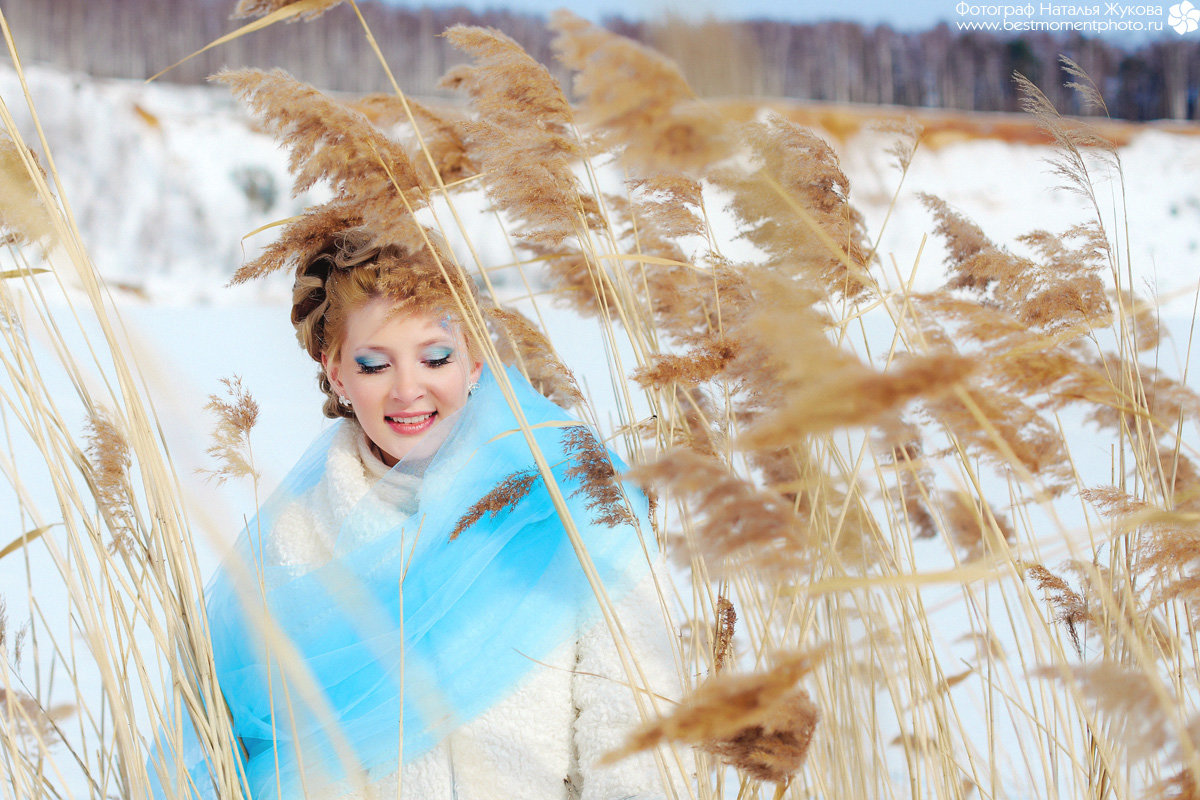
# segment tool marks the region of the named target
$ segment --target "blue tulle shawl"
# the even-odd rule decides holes
[[[334,427],[315,442],[239,539],[235,554],[255,585],[240,588],[232,569],[221,569],[206,594],[218,679],[237,737],[252,798],[327,796],[353,787],[349,775],[376,781],[434,748],[446,735],[502,699],[555,648],[601,618],[592,591],[511,410],[488,369],[457,419],[442,422],[443,441],[432,454],[411,456],[386,475],[341,521],[332,558],[304,566],[269,563],[277,518],[321,484]],[[611,480],[618,502],[588,492],[578,471],[581,424],[535,391],[516,370],[506,372],[519,404],[567,502],[596,573],[611,597],[619,597],[647,572],[646,547],[653,547],[644,494]],[[533,482],[527,496],[482,518],[450,538],[467,510],[515,475]],[[265,607],[297,658],[266,644],[260,627],[243,610],[243,598]],[[393,500],[400,477],[415,474],[421,478],[416,513],[403,513]],[[201,797],[210,783],[204,761],[197,761],[188,769]],[[597,522],[599,515],[616,511],[623,523]],[[624,464],[608,453],[618,474]],[[315,703],[305,685],[319,689]]]

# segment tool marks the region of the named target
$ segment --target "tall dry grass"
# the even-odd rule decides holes
[[[1112,175],[1123,203],[1120,152],[1056,112],[1032,84],[1018,76],[1028,107],[1057,141],[1055,170],[1095,217],[1067,231],[1033,231],[1010,249],[934,196],[923,200],[948,251],[942,288],[918,294],[864,225],[834,151],[815,134],[776,116],[735,124],[695,97],[681,71],[662,55],[563,12],[554,17],[557,57],[576,75],[570,93],[501,32],[459,27],[445,33],[472,61],[446,76],[468,108],[444,112],[397,94],[349,103],[275,72],[231,71],[219,76],[290,153],[298,188],[327,181],[333,199],[293,220],[238,279],[288,267],[335,229],[364,224],[383,238],[421,244],[430,230],[470,237],[454,204],[457,192],[483,190],[505,223],[529,297],[497,297],[487,280],[492,264],[438,262],[446,277],[482,283],[484,304],[459,294],[467,323],[496,333],[487,360],[516,362],[545,391],[593,416],[575,378],[554,354],[555,330],[538,330],[538,305],[558,302],[600,322],[621,419],[606,432],[635,466],[631,474],[657,496],[659,537],[683,578],[664,604],[674,615],[683,703],[643,703],[644,723],[623,752],[656,747],[664,772],[692,776],[678,795],[700,798],[809,797],[1189,797],[1198,796],[1197,636],[1200,479],[1192,436],[1200,397],[1155,364],[1160,336],[1152,304],[1131,292],[1126,229],[1105,220],[1096,171]],[[67,765],[86,776],[89,796],[146,796],[144,761],[156,729],[176,739],[190,711],[220,772],[224,797],[241,796],[227,728],[215,698],[188,515],[101,280],[90,266],[64,199],[52,192],[53,164],[41,141],[45,174],[4,108],[3,219],[12,265],[0,281],[4,364],[11,385],[0,411],[33,439],[55,482],[57,508],[22,507],[29,529],[1,557],[45,549],[58,564],[78,638],[47,642],[32,582],[29,634],[8,620],[0,679],[0,756],[6,766],[5,797],[60,797]],[[46,301],[50,289],[78,299],[72,312],[98,321],[107,385],[85,382],[82,360],[59,345],[57,352],[93,422],[81,432],[43,390],[26,331],[69,322]],[[215,444],[232,475],[254,472],[245,447],[252,400],[219,401],[227,427]],[[67,709],[18,677],[30,659],[77,687]],[[327,10],[337,3],[241,3],[261,24]],[[895,133],[896,187],[919,152],[920,132]],[[1081,445],[1110,452],[1107,483],[1079,461]],[[720,205],[738,220],[739,242],[723,241],[709,220]],[[1066,63],[1086,98],[1103,101],[1076,66]],[[25,468],[0,460],[19,497]],[[603,601],[615,640],[624,641],[620,616]],[[637,653],[623,651],[631,682],[638,681]],[[99,674],[99,691],[83,691],[86,671]]]
[[[27,620],[6,620],[4,642],[16,638],[0,664],[0,751],[4,797],[143,796],[147,794],[145,716],[166,723],[184,709],[215,707],[217,697],[205,619],[195,611],[200,584],[189,514],[126,339],[102,281],[88,259],[44,139],[34,142],[41,157],[22,139],[6,97],[1,105],[5,245],[8,263],[0,281],[0,359],[6,377],[0,409],[8,451],[0,467],[17,500],[21,529],[6,532],[3,558],[25,558],[27,586],[4,586],[5,595],[26,599],[30,612]],[[201,734],[214,748],[230,741],[228,726],[213,726],[201,716]],[[51,366],[65,375],[76,396],[58,397],[43,373]],[[30,479],[52,485],[55,504],[40,507],[26,488]],[[42,464],[13,460],[14,441],[31,446]],[[21,75],[18,54],[6,23],[2,27],[8,50]],[[32,571],[34,548],[50,563],[49,573]],[[37,118],[27,88],[19,101],[36,124]],[[84,332],[85,352],[74,350],[72,330]],[[79,404],[88,421],[83,431],[73,412]],[[182,690],[164,698],[163,678]]]

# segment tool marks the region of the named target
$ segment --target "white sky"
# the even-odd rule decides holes
[[[558,8],[565,7],[580,15],[597,21],[608,15],[636,19],[670,13],[692,17],[714,16],[720,18],[763,18],[802,22],[832,19],[853,19],[869,24],[886,22],[897,28],[923,29],[932,26],[941,18],[951,19],[956,0],[920,0],[902,3],[883,0],[858,0],[852,3],[833,3],[810,0],[734,0],[730,2],[715,0],[430,0],[427,5],[438,6],[461,5],[477,11],[493,8],[503,8],[512,12],[543,13]],[[426,4],[420,0],[384,0],[393,4],[413,7]]]

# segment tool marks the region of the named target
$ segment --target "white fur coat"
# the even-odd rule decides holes
[[[652,753],[644,753],[605,767],[596,763],[604,754],[616,749],[642,718],[608,627],[602,623],[559,647],[545,662],[534,666],[511,693],[480,716],[462,726],[433,750],[361,792],[344,795],[343,800],[597,800],[667,797],[659,764]],[[332,551],[338,520],[344,517],[388,469],[368,451],[362,429],[352,422],[341,426],[329,451],[324,479],[282,514],[271,542],[276,562],[296,565],[323,561]],[[679,695],[679,683],[654,578],[646,580],[616,605],[619,619],[652,692],[676,700]],[[399,505],[414,504],[418,485],[415,479],[394,498]],[[654,707],[644,691],[645,709]]]

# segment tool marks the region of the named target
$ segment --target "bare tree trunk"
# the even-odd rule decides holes
[[[1162,44],[1162,62],[1164,93],[1164,109],[1167,118],[1175,120],[1186,120],[1188,116],[1188,74],[1187,45],[1182,41],[1172,41]]]
[[[877,86],[878,92],[876,102],[886,105],[894,104],[895,90],[893,36],[890,29],[881,29],[878,34],[876,47],[878,68]]]

